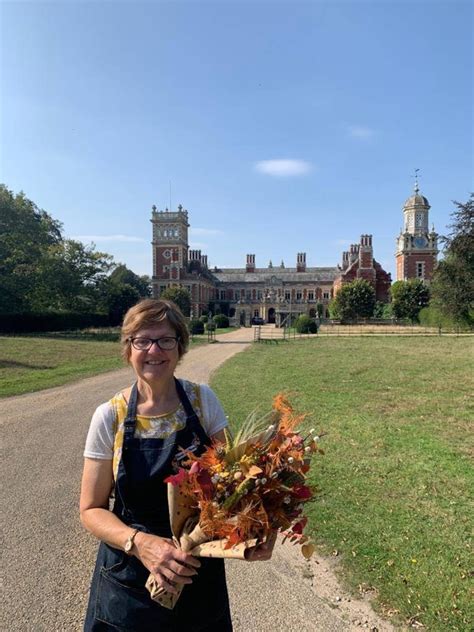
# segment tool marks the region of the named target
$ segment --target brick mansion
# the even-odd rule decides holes
[[[209,304],[213,303],[217,310],[239,320],[242,325],[248,325],[254,317],[263,318],[266,322],[280,324],[290,315],[308,314],[311,318],[317,316],[317,304],[322,305],[323,316],[328,316],[328,304],[342,286],[356,279],[365,279],[374,286],[377,301],[388,302],[391,277],[374,258],[372,234],[364,234],[342,254],[341,263],[331,267],[306,267],[306,252],[297,253],[294,267],[285,267],[284,263],[274,266],[271,261],[267,267],[257,267],[255,254],[247,254],[244,268],[227,268],[209,267],[207,255],[188,248],[189,212],[179,205],[176,211],[152,209],[153,241],[153,295],[158,298],[161,292],[172,286],[182,286],[190,292],[192,316],[197,317],[209,311]],[[420,192],[416,182],[414,194],[403,204],[404,227],[396,241],[397,280],[419,278],[429,282],[435,266],[438,252],[436,232],[428,230],[429,202]]]

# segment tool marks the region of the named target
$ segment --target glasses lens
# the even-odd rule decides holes
[[[161,349],[166,350],[170,350],[174,349],[177,343],[177,339],[173,337],[164,337],[159,339],[158,343]]]
[[[152,344],[152,340],[148,338],[136,338],[132,339],[132,345],[133,345],[135,349],[140,350],[146,350],[150,348]]]

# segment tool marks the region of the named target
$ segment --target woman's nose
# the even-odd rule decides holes
[[[161,353],[162,351],[162,350],[159,346],[158,342],[157,341],[153,341],[148,351],[148,353]]]

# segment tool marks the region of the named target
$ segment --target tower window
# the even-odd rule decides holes
[[[329,292],[323,292],[323,298],[325,299],[329,299]]]
[[[426,278],[425,277],[425,262],[417,262],[416,265],[416,274],[417,278],[422,279]]]

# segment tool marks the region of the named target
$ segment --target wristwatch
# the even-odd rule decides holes
[[[134,529],[130,536],[128,538],[124,546],[124,550],[127,555],[132,555],[132,550],[134,542],[134,540],[136,536],[139,531],[139,529]]]

